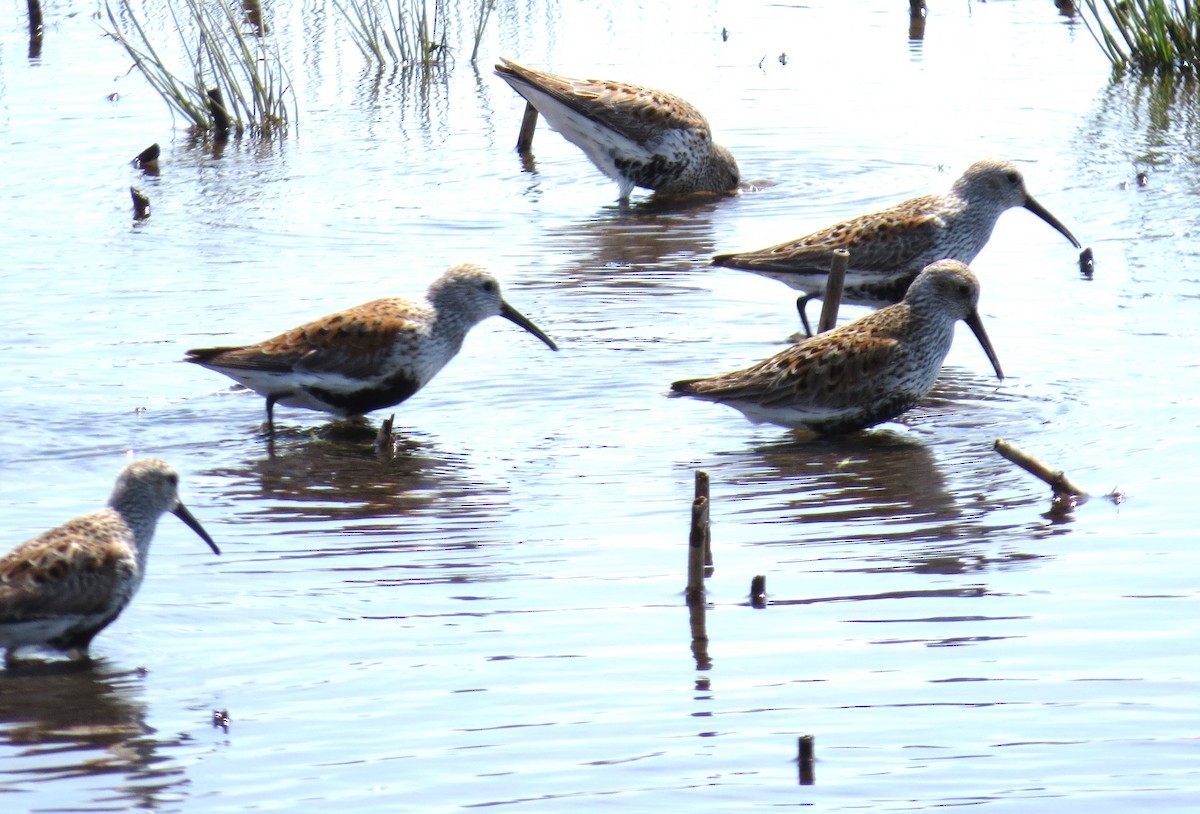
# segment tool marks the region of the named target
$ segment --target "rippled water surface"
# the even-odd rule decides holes
[[[933,3],[923,40],[911,40],[905,3],[498,3],[473,66],[467,32],[454,28],[455,63],[434,72],[370,68],[350,42],[335,4],[321,0],[268,3],[268,22],[296,91],[296,120],[281,138],[195,143],[100,28],[91,1],[48,0],[42,55],[29,58],[25,2],[0,0],[0,266],[5,384],[0,391],[0,498],[6,547],[102,503],[128,454],[164,456],[182,472],[184,500],[224,549],[218,559],[172,516],[161,521],[148,578],[130,609],[93,643],[91,665],[38,664],[0,673],[0,803],[6,811],[432,811],[494,806],[531,811],[780,810],[1194,811],[1200,794],[1195,462],[1200,455],[1197,89],[1184,83],[1110,82],[1108,66],[1083,24],[1042,1]],[[797,327],[793,292],[776,282],[706,264],[712,253],[762,247],[951,183],[970,162],[987,156],[1017,160],[1035,197],[1096,251],[1095,279],[1082,279],[1072,247],[1028,211],[1007,212],[974,267],[982,282],[981,312],[1008,377],[999,385],[970,333],[962,331],[936,392],[900,420],[848,438],[823,440],[746,420],[728,407],[664,397],[671,380],[732,370],[780,350]],[[263,401],[180,359],[187,348],[251,341],[376,296],[419,293],[448,264],[480,261],[501,277],[507,299],[561,344],[557,355],[504,320],[485,321],[432,384],[396,411],[398,455],[381,461],[366,443],[327,438],[322,415],[280,407],[273,451],[258,433]],[[578,150],[540,126],[531,167],[512,150],[524,105],[489,69],[499,55],[573,75],[599,75],[672,89],[702,109],[758,190],[719,200],[666,206],[640,191],[628,207]],[[715,555],[701,642],[682,594],[695,470],[711,475]],[[991,451],[1003,437],[1067,472],[1096,495],[1072,513],[1052,513],[1047,489]],[[171,22],[155,4],[135,5],[152,35],[172,43]],[[814,782],[798,782],[796,738],[815,737]],[[163,145],[158,176],[132,169],[128,160],[153,141]],[[153,217],[133,225],[128,186],[151,196]],[[752,576],[765,575],[771,604],[756,610],[746,600]]]

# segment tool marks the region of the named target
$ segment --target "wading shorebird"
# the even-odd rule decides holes
[[[503,58],[495,67],[495,72],[543,116],[552,128],[580,148],[601,171],[619,183],[621,200],[627,200],[636,186],[664,193],[729,192],[737,189],[740,177],[738,166],[729,151],[714,143],[708,121],[693,105],[674,95],[649,88],[607,80],[572,79],[529,68]]]
[[[688,395],[733,406],[756,423],[769,422],[829,434],[848,433],[888,421],[916,404],[933,386],[951,346],[957,321],[964,320],[978,339],[1000,380],[1004,375],[977,311],[979,284],[965,263],[944,259],[925,268],[908,289],[902,301],[805,340],[772,357],[743,370],[719,376],[674,382],[672,389],[676,395]]]
[[[538,327],[503,300],[497,280],[478,265],[464,264],[450,268],[430,285],[424,299],[382,298],[323,317],[257,344],[188,350],[184,360],[220,372],[266,398],[266,427],[272,433],[274,404],[327,412],[344,419],[360,417],[369,412],[399,404],[419,391],[458,353],[469,330],[485,318],[498,315],[512,321],[557,351],[557,346]]]
[[[807,236],[758,251],[716,255],[712,265],[748,270],[780,281],[804,293],[796,302],[806,333],[812,334],[805,311],[808,300],[822,297],[835,249],[847,249],[850,258],[841,301],[870,307],[898,302],[919,272],[929,264],[944,258],[970,264],[988,241],[999,216],[1011,207],[1025,207],[1065,236],[1077,249],[1081,246],[1072,233],[1027,192],[1021,172],[1008,160],[983,160],[971,165],[945,195],[929,195],[911,199],[891,208],[845,221]]]
[[[76,518],[19,545],[0,559],[0,646],[6,647],[8,663],[14,662],[20,649],[38,647],[60,651],[76,659],[86,657],[91,640],[122,613],[140,586],[146,570],[150,545],[159,519],[164,512],[172,512],[205,541],[216,555],[221,553],[208,534],[177,497],[178,473],[160,459],[146,458],[130,462],[119,475],[106,508]]]

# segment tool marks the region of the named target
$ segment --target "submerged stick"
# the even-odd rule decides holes
[[[924,39],[926,25],[927,7],[925,0],[910,0],[910,18],[909,39],[918,41]]]
[[[527,152],[531,149],[534,132],[537,124],[538,115],[538,111],[532,104],[527,102],[517,143],[516,148],[519,152]]]
[[[834,249],[831,268],[823,297],[821,314],[818,326],[818,334],[831,329],[835,326],[843,290],[845,277],[849,261],[849,252],[844,249]]]
[[[383,420],[376,435],[374,448],[376,455],[382,459],[391,460],[395,455],[395,444],[393,427],[395,414],[393,413],[388,418]]]
[[[1068,496],[1087,497],[1087,492],[1068,478],[1062,470],[1054,470],[1039,460],[1013,445],[1001,439],[997,439],[994,444],[994,448],[1001,456],[1020,467],[1049,485],[1056,496]]]
[[[755,575],[752,579],[750,590],[750,600],[751,606],[757,609],[765,608],[767,605],[767,596],[765,588],[765,575]]]
[[[224,104],[220,88],[212,88],[207,91],[209,113],[212,121],[212,129],[217,136],[222,138],[227,136],[230,128],[230,119]]]
[[[704,565],[706,569],[705,576],[711,576],[713,568],[713,558],[711,544],[711,525],[709,519],[708,512],[706,511],[704,526]],[[695,474],[695,497],[710,501],[710,479],[707,471],[697,470]]]
[[[158,159],[160,155],[160,148],[157,142],[145,149],[136,156],[131,163],[135,168],[142,169],[145,174],[150,175],[158,175]]]
[[[263,15],[260,0],[242,0],[242,6],[246,21],[253,29],[256,36],[263,37],[267,32],[267,27]]]
[[[150,199],[135,187],[130,186],[130,194],[133,202],[134,214],[134,219],[138,221],[144,220],[149,218],[151,213],[150,208]]]
[[[1081,251],[1079,258],[1079,264],[1081,275],[1084,279],[1091,280],[1094,276],[1095,267],[1094,260],[1094,253],[1090,246]]]
[[[697,670],[707,670],[711,668],[712,661],[708,651],[709,638],[707,634],[706,623],[706,606],[702,596],[689,594],[687,602],[689,613],[689,622],[691,634],[691,647]]]
[[[28,55],[31,60],[40,57],[44,32],[43,16],[39,0],[28,0],[29,32],[29,46]]]
[[[810,735],[801,735],[798,740],[798,758],[799,780],[800,785],[812,785],[815,779],[813,766],[814,760],[814,737]]]
[[[705,530],[708,524],[708,499],[703,497],[695,497],[692,506],[692,519],[689,540],[687,598],[691,601],[702,598],[704,593],[704,546]]]

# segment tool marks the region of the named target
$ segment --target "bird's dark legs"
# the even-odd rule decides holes
[[[273,414],[273,408],[276,401],[276,397],[272,395],[266,395],[266,419],[265,430],[268,436],[274,437]]]
[[[797,308],[806,336],[809,337],[813,336],[810,325],[806,315],[806,307],[809,301],[819,298],[821,294],[804,294],[797,298]]]

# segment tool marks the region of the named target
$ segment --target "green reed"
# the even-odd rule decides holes
[[[389,62],[404,65],[432,65],[444,62],[450,51],[447,39],[451,13],[460,13],[466,4],[457,4],[443,0],[333,0],[336,6],[348,23],[353,40],[367,59],[383,64]],[[495,0],[475,0],[472,30],[474,41],[471,59],[475,60],[487,22],[494,7]]]
[[[289,122],[287,96],[292,96],[293,113],[296,107],[290,81],[277,53],[255,31],[255,26],[233,11],[229,3],[210,0],[181,0],[167,4],[179,35],[183,52],[189,56],[191,76],[184,76],[172,70],[133,11],[130,0],[117,0],[123,26],[109,1],[105,0],[105,8],[111,28],[105,32],[123,46],[145,78],[172,108],[190,122],[194,130],[221,133],[231,130],[239,135],[246,132],[268,135]],[[220,99],[219,109],[212,99]]]
[[[474,41],[471,56],[472,63],[477,59],[480,43],[488,20],[495,7],[495,0],[479,0],[475,15],[473,31],[473,37]]]
[[[1189,0],[1084,0],[1092,20],[1084,15],[1085,23],[1117,71],[1131,67],[1146,72],[1197,72],[1200,68],[1200,5]]]

